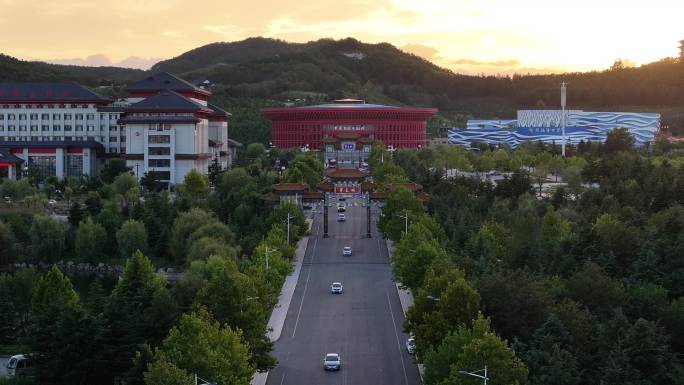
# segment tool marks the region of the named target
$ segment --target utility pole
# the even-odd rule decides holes
[[[290,212],[288,212],[287,217],[287,244],[290,245],[290,220],[294,218],[294,216],[291,216]]]
[[[324,232],[323,237],[326,238],[328,237],[328,193],[324,191],[324,205],[323,212]]]
[[[269,249],[268,245],[266,245],[265,248],[265,267],[267,271],[269,268],[269,252],[276,251],[278,250],[276,249]]]
[[[394,214],[397,215],[399,217],[404,219],[405,221],[405,230],[404,234],[407,234],[408,230],[408,213],[406,210],[404,215],[398,214]]]
[[[566,153],[566,96],[566,87],[567,83],[562,81],[561,86],[561,96],[562,118],[562,146],[561,148],[562,152],[562,156],[565,157]]]
[[[371,193],[369,190],[367,193],[367,202],[366,206],[367,216],[367,238],[371,238],[371,199],[370,195]]]

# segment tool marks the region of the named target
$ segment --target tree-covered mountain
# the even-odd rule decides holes
[[[269,137],[268,123],[257,114],[258,107],[288,103],[301,104],[321,102],[343,97],[361,98],[369,102],[438,107],[441,115],[431,123],[431,135],[443,135],[445,127],[464,124],[466,118],[512,118],[518,108],[557,108],[559,103],[559,88],[561,81],[569,81],[568,102],[570,108],[601,110],[636,110],[662,112],[665,125],[675,132],[684,132],[684,63],[668,58],[636,68],[628,68],[618,65],[604,71],[547,75],[475,76],[457,74],[386,43],[366,44],[351,38],[340,40],[324,39],[307,43],[292,43],[266,38],[251,38],[241,41],[209,44],[156,64],[149,72],[168,71],[190,80],[211,80],[214,84],[214,102],[234,113],[230,134],[238,140],[267,142]],[[125,82],[143,77],[148,72],[110,67],[99,68],[57,65],[23,61],[0,55],[0,80],[47,80],[60,79],[75,80],[90,86],[115,85],[109,92],[115,95],[120,93]]]

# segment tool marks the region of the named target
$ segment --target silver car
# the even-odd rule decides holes
[[[412,337],[406,341],[406,348],[408,353],[411,354],[415,354],[416,352],[416,346],[415,339]]]
[[[324,359],[324,368],[326,371],[329,370],[340,370],[341,366],[341,359],[339,354],[335,353],[327,353]]]
[[[343,286],[342,283],[338,282],[333,282],[330,287],[330,292],[333,294],[342,294],[343,290]]]
[[[352,256],[352,248],[350,246],[347,246],[343,247],[343,256]]]

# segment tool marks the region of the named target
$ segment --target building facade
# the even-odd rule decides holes
[[[43,176],[54,176],[62,178],[95,174],[97,154],[110,150],[110,139],[119,144],[119,132],[117,124],[119,113],[100,112],[100,108],[108,105],[110,101],[73,82],[52,82],[30,83],[9,82],[0,84],[0,148],[23,160],[23,173],[29,169]],[[10,176],[9,170],[0,170],[0,175],[16,178],[22,174],[14,170]],[[8,166],[0,165],[0,169]]]
[[[128,86],[129,98],[114,103],[73,82],[43,83],[0,83],[0,150],[23,161],[19,171],[16,162],[0,162],[0,176],[15,179],[30,170],[43,177],[55,176],[59,179],[95,175],[108,158],[123,158],[139,179],[147,174],[167,185],[181,183],[185,175],[193,168],[206,175],[210,163],[215,162],[223,168],[230,167],[240,144],[228,138],[228,121],[231,114],[207,102],[211,92],[204,88],[196,86],[168,73],[158,73]]]
[[[567,110],[564,115],[562,110],[519,110],[515,120],[469,120],[466,129],[451,129],[448,133],[449,143],[468,146],[475,142],[483,142],[489,144],[505,144],[515,147],[524,142],[540,141],[559,144],[563,142],[562,126],[565,122],[565,137],[566,143],[576,144],[582,141],[603,142],[611,130],[621,127],[625,128],[634,136],[636,146],[642,146],[648,142],[653,142],[656,134],[660,128],[660,114],[654,113],[614,112],[587,112],[579,110]]]
[[[230,114],[207,102],[211,92],[203,88],[194,85],[168,73],[157,73],[131,85],[126,89],[129,93],[128,106],[124,108],[123,116],[119,122],[125,125],[127,153],[123,156],[138,178],[148,175],[163,184],[175,185],[182,182],[186,174],[194,169],[205,175],[211,162],[218,162],[222,168],[230,167],[231,153],[228,138],[228,121]]]
[[[360,100],[344,99],[334,103],[299,107],[269,108],[262,109],[261,114],[272,121],[272,143],[279,148],[297,148],[324,151],[326,160],[334,159],[341,165],[364,161],[370,149],[371,143],[376,140],[394,148],[418,148],[425,145],[427,120],[438,112],[432,108],[399,107],[374,104],[367,104]]]

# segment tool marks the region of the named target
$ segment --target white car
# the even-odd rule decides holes
[[[333,282],[330,287],[330,292],[333,294],[342,294],[343,290],[343,286],[342,283],[338,282]]]
[[[415,339],[412,337],[406,341],[406,348],[408,353],[411,354],[415,354],[416,352],[416,346]]]
[[[327,353],[324,359],[324,370],[340,370],[341,366],[341,359],[339,354],[335,353]]]
[[[344,222],[346,221],[346,217],[344,213],[339,213],[337,219],[338,222]]]
[[[343,247],[343,256],[352,256],[352,248],[350,246],[347,246]]]

